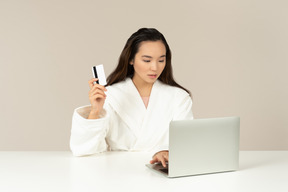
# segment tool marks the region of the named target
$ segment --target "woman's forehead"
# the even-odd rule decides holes
[[[166,50],[165,46],[162,41],[142,41],[140,45],[138,50],[138,54],[143,55],[152,56],[150,57],[156,56],[160,57],[166,54]]]

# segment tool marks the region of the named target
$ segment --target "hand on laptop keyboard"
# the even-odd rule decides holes
[[[161,162],[163,167],[166,167],[166,162],[170,161],[169,160],[169,151],[161,151],[157,153],[153,156],[151,161],[149,162],[152,164],[156,163]]]

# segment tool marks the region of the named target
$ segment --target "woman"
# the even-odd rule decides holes
[[[142,28],[133,34],[128,40],[120,56],[118,65],[108,78],[106,87],[94,83],[97,79],[92,78],[89,82],[90,89],[89,94],[90,106],[86,106],[75,109],[73,117],[70,145],[72,151],[74,155],[79,156],[103,152],[109,150],[144,151],[152,151],[156,152],[150,163],[161,162],[164,167],[169,159],[168,144],[169,124],[171,120],[189,119],[193,118],[192,109],[192,102],[189,91],[176,83],[173,79],[171,61],[171,51],[163,35],[155,29],[151,28]]]

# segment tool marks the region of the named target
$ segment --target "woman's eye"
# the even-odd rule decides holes
[[[150,60],[142,60],[145,62],[150,62]]]
[[[159,62],[164,62],[164,60],[160,60]]]

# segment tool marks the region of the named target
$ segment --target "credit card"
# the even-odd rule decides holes
[[[105,71],[104,73],[104,68],[103,64],[99,64],[101,65],[94,66],[93,65],[92,70],[94,78],[98,78],[98,81],[95,83],[97,83],[104,86],[107,84],[106,80]]]

